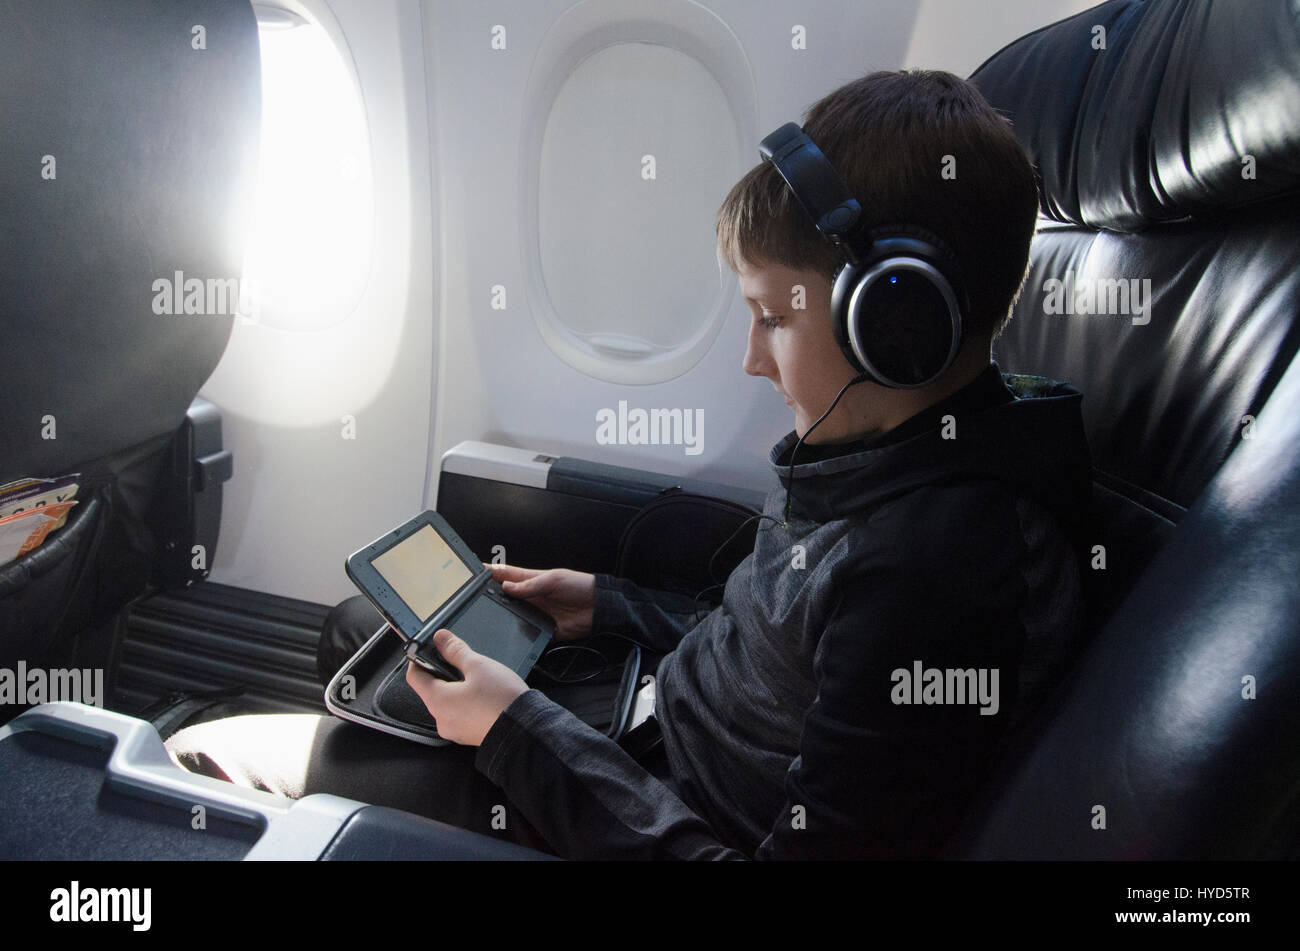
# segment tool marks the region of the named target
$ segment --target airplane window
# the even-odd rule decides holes
[[[587,56],[571,71],[552,101],[542,137],[536,187],[538,273],[534,281],[538,326],[551,349],[572,365],[597,378],[626,383],[660,382],[682,374],[704,356],[727,314],[727,288],[719,286],[713,215],[743,166],[738,149],[737,121],[723,88],[699,59],[663,44],[616,43]]]
[[[253,322],[291,331],[319,331],[342,322],[358,303],[369,272],[372,222],[372,187],[367,126],[353,70],[323,28],[286,10],[257,4],[261,48],[262,110],[259,172],[243,278],[252,293],[242,316]]]

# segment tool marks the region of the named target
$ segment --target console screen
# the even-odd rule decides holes
[[[411,536],[373,560],[374,567],[423,624],[467,582],[473,577],[473,573],[430,525],[424,525]]]

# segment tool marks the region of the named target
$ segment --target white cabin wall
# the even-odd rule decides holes
[[[749,317],[728,271],[727,320],[709,352],[688,372],[664,383],[629,385],[606,382],[581,373],[555,356],[543,342],[529,309],[522,249],[521,140],[527,83],[543,81],[530,72],[547,30],[572,4],[567,0],[540,0],[511,7],[454,0],[427,0],[425,7],[431,102],[436,110],[436,163],[442,170],[441,191],[439,308],[444,313],[434,444],[439,454],[464,439],[479,439],[541,451],[755,487],[768,485],[767,451],[790,427],[789,413],[767,379],[747,377],[741,369]],[[899,68],[912,31],[915,0],[846,5],[828,0],[756,4],[742,0],[714,0],[701,6],[725,26],[746,64],[749,101],[736,110],[743,144],[716,192],[700,211],[693,239],[705,236],[704,258],[713,269],[713,217],[729,186],[758,160],[758,139],[787,120],[799,121],[810,103],[848,80],[873,69]],[[621,399],[632,407],[704,410],[704,452],[691,457],[681,446],[598,445],[596,411],[616,407]],[[671,234],[645,234],[644,266],[656,269],[658,249],[683,237]],[[493,52],[488,43],[494,24],[506,26],[507,50]],[[791,29],[798,24],[807,29],[808,49],[791,49]],[[506,287],[507,309],[490,308],[491,287]],[[629,5],[647,17],[663,11],[663,2]],[[636,227],[636,221],[621,225],[611,207],[609,228]],[[436,498],[436,470],[433,466],[429,500]],[[706,68],[722,70],[720,59]]]

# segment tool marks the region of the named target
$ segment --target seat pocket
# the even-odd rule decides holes
[[[13,668],[20,659],[30,666],[39,666],[67,634],[88,623],[93,612],[95,592],[89,576],[104,533],[107,485],[84,492],[84,497],[69,512],[65,525],[49,535],[39,547],[0,567],[0,667]]]

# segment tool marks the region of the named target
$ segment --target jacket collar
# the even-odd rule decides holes
[[[1082,394],[1069,384],[1020,374],[1003,374],[993,362],[971,383],[884,434],[847,443],[799,447],[792,479],[789,455],[798,438],[792,431],[773,447],[768,458],[782,486],[793,485],[792,513],[821,523],[865,509],[925,485],[989,480],[1010,484],[1039,498],[1071,527],[1077,527],[1091,492],[1091,464],[1080,412]],[[953,416],[953,426],[945,433],[945,416]]]

